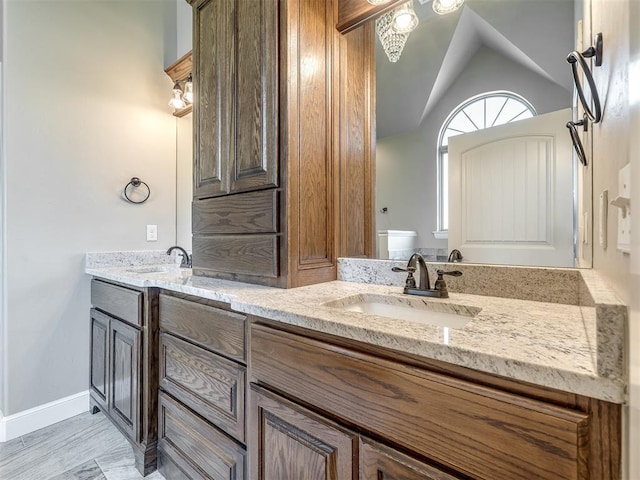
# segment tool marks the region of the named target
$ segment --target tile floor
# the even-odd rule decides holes
[[[134,467],[134,459],[130,444],[102,413],[94,415],[85,413],[5,443],[0,443],[0,480],[139,480],[143,478]],[[145,480],[166,480],[157,471],[145,477]]]

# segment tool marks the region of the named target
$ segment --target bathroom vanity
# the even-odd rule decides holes
[[[466,293],[463,278],[450,280],[450,299],[429,299],[421,306],[407,300],[400,287],[341,281],[285,290],[190,275],[188,268],[152,273],[132,273],[133,268],[87,268],[87,274],[139,288],[159,288],[158,425],[159,470],[172,479],[226,478],[231,479],[377,479],[381,478],[486,479],[620,479],[621,404],[626,400],[621,338],[615,333],[627,312],[592,272],[551,269],[523,269],[529,278],[552,281],[565,280],[565,290],[559,289],[543,302],[508,297],[518,293],[505,288],[502,298]],[[344,307],[358,297],[429,312],[457,312],[470,317],[464,326],[456,328],[351,311]],[[517,285],[518,268],[484,267],[483,277],[509,274]],[[365,268],[370,272],[383,263],[385,272],[393,262],[371,261]],[[472,280],[479,266],[461,266]],[[355,271],[354,260],[348,260],[349,271]],[[601,344],[608,328],[608,345]]]

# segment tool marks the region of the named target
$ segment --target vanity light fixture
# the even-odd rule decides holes
[[[193,103],[193,84],[192,73],[191,75],[190,73],[185,82],[183,98],[186,103],[191,104]]]
[[[440,15],[443,15],[451,13],[456,10],[460,8],[463,4],[465,0],[433,0],[432,7],[434,12]]]
[[[181,87],[178,81],[176,81],[173,87],[171,100],[169,101],[169,105],[174,108],[178,109],[185,108],[186,104],[183,98],[183,92]]]
[[[392,27],[395,33],[403,34],[407,34],[413,31],[418,25],[419,21],[417,16],[413,7],[413,0],[409,0],[409,1],[393,10],[393,16]]]

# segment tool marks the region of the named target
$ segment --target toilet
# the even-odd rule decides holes
[[[377,235],[378,237],[377,246],[378,250],[377,254],[379,259],[406,259],[415,252],[417,237],[417,231],[399,230],[379,230]]]

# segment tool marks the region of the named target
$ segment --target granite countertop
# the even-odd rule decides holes
[[[610,295],[591,271],[585,274],[585,281],[592,290],[594,300],[584,305],[574,305],[450,292],[449,299],[410,297],[402,295],[402,287],[338,281],[286,290],[190,275],[192,271],[165,264],[143,266],[87,267],[85,271],[89,275],[140,287],[157,287],[229,303],[234,310],[322,332],[536,384],[616,403],[626,402],[626,385],[622,351],[623,336],[619,329],[622,306],[604,304],[598,301]],[[339,309],[345,298],[355,295],[382,295],[385,303],[427,302],[424,306],[431,310],[475,314],[468,323],[460,328],[448,328]]]

